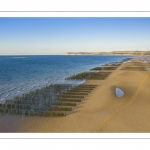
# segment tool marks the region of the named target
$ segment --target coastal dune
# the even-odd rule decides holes
[[[30,117],[8,116],[0,116],[0,132],[54,132],[52,133],[59,132],[83,133],[90,132],[94,133],[121,132],[150,132],[150,111],[149,107],[150,103],[150,93],[149,95],[150,87],[150,71],[130,70],[120,70],[124,67],[149,67],[150,58],[147,58],[147,63],[143,63],[143,60],[136,59],[132,59],[131,62],[121,64],[116,70],[112,70],[110,75],[104,80],[88,80],[83,84],[92,84],[98,86],[88,95],[84,101],[79,104],[73,112],[68,115],[64,117]],[[118,87],[124,91],[124,97],[117,97],[114,89]]]

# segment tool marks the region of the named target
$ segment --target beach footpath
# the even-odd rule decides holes
[[[85,97],[71,112],[66,115],[62,117],[51,117],[29,116],[25,117],[15,116],[0,116],[0,132],[22,132],[32,132],[32,133],[36,132],[41,133],[45,132],[52,133],[117,133],[133,133],[150,132],[150,94],[150,57],[141,57],[130,59],[130,61],[124,61],[120,64],[118,63],[106,64],[102,67],[97,67],[92,69],[99,71],[95,74],[88,75],[84,73],[83,76],[87,75],[87,79],[85,83],[81,85],[80,90],[76,89],[69,92],[72,93],[79,93],[82,98],[82,94],[88,93]],[[61,95],[61,100],[68,98],[69,103],[76,103],[80,101],[76,100],[69,100],[70,95],[67,93],[63,94],[65,95]],[[117,97],[115,92],[116,88],[121,89],[125,94],[121,97]],[[63,103],[59,103],[60,106]]]

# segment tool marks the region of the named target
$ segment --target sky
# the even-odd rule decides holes
[[[135,50],[150,50],[150,18],[102,18],[62,18],[54,18],[0,18],[0,55],[60,55],[66,52],[105,52],[112,51]]]

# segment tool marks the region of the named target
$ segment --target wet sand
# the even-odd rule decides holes
[[[111,132],[117,133],[117,132],[121,133],[125,132],[129,133],[138,132],[150,132],[150,92],[150,71],[139,71],[123,70],[119,70],[123,67],[138,67],[143,66],[150,69],[150,57],[147,57],[147,63],[143,63],[143,61],[136,59],[132,59],[132,61],[128,63],[121,64],[116,70],[112,70],[110,75],[104,80],[88,80],[83,84],[94,84],[98,85],[84,101],[78,105],[76,109],[70,114],[64,117],[30,117],[8,116],[0,116],[0,132],[32,132],[36,132],[40,133],[45,132],[51,132],[55,133],[59,132],[66,133],[70,132],[73,133],[97,133],[101,132],[108,133],[106,132],[113,133]],[[117,98],[115,92],[115,87],[121,88],[125,93],[123,97]]]

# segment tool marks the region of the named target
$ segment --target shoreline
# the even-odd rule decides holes
[[[87,80],[82,85],[91,84],[96,84],[97,86],[82,103],[80,103],[74,111],[76,111],[64,117],[36,117],[38,116],[32,117],[26,117],[10,116],[0,117],[0,132],[75,132],[79,133],[86,132],[90,132],[94,133],[99,132],[150,132],[150,127],[148,126],[150,122],[148,115],[150,112],[148,109],[148,100],[150,97],[147,92],[149,87],[148,86],[149,80],[148,80],[150,72],[146,71],[139,71],[119,70],[124,66],[137,66],[136,61],[139,62],[141,61],[135,58],[131,61],[135,61],[134,63],[130,62],[122,64],[115,70],[111,71],[112,73],[104,80]],[[119,87],[126,93],[122,98],[117,98],[114,92],[115,87]],[[144,97],[145,104],[139,99]],[[140,107],[144,111],[140,114]],[[141,118],[144,114],[145,118]],[[139,103],[135,103],[136,100]]]
[[[50,56],[45,57],[41,56],[42,57],[29,57],[29,60],[28,58],[23,60],[24,63],[21,65],[24,65],[32,62],[32,58],[34,62],[40,59],[43,63],[46,57],[46,59],[48,64],[50,64],[52,59],[56,60],[60,58],[61,61],[57,64],[62,67],[60,67],[52,69],[55,64],[55,63],[51,66],[41,69],[39,65],[39,68],[33,63],[33,68],[31,64],[30,68],[29,66],[29,70],[26,68],[29,72],[29,75],[26,70],[23,74],[22,72],[23,68],[20,68],[20,64],[18,67],[18,65],[20,61],[19,59],[17,60],[10,59],[8,60],[13,61],[12,64],[12,70],[20,70],[21,75],[15,71],[9,71],[10,77],[12,76],[11,81],[7,80],[7,77],[2,74],[4,73],[1,74],[1,83],[0,90],[1,88],[0,97],[0,102],[7,99],[11,99],[15,96],[21,95],[30,91],[31,90],[35,90],[39,88],[41,88],[47,85],[54,84],[64,84],[62,83],[71,84],[79,84],[82,82],[74,81],[64,80],[65,77],[81,72],[84,70],[87,71],[94,66],[103,63],[103,59],[107,60],[105,62],[106,64],[108,60],[113,61],[124,58],[126,57],[119,57],[119,56],[108,58],[110,57],[96,57],[98,58],[93,57],[92,56],[90,60],[88,57],[84,58],[85,57],[80,58],[76,57],[72,58],[73,57],[68,57],[68,58],[63,64],[62,60],[66,59],[64,58],[66,57],[56,57],[58,56],[52,57],[48,57]],[[80,65],[79,66],[74,63],[75,59],[80,61],[76,63]],[[70,64],[66,64],[69,60],[73,60]],[[14,61],[17,62],[16,68],[13,64]],[[4,61],[4,65],[3,68],[7,67],[6,66],[6,61]],[[34,74],[32,67],[33,69],[35,67],[35,71],[39,71],[37,73],[35,72]],[[0,71],[5,72],[5,70],[3,69]],[[47,65],[42,65],[45,66],[49,66]],[[63,66],[68,66],[69,67],[65,67]],[[52,63],[54,62],[56,61],[52,61]],[[40,71],[37,70],[42,70]],[[16,76],[15,78],[13,77]]]

